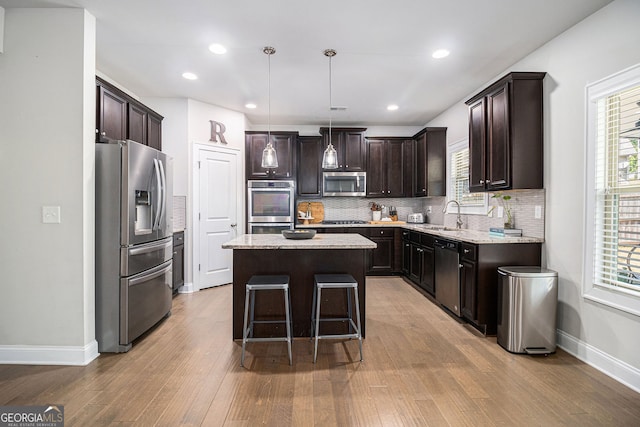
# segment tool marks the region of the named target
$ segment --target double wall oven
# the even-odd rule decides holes
[[[248,225],[247,229],[249,234],[280,234],[282,230],[294,228],[295,218],[295,185],[294,181],[281,180],[249,180],[247,194],[248,199],[247,202],[248,213],[247,218]]]

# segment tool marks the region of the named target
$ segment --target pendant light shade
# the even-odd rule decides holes
[[[328,49],[324,51],[324,55],[329,58],[329,141],[328,145],[323,154],[322,165],[322,169],[334,169],[338,168],[338,163],[337,152],[332,144],[331,137],[332,139],[332,122],[331,118],[332,104],[332,76],[331,61],[332,57],[336,55],[336,51],[332,49]]]
[[[271,73],[270,60],[271,55],[276,53],[275,48],[267,46],[263,48],[263,52],[268,56],[268,136],[267,143],[263,151],[262,156],[261,167],[269,169],[277,168],[278,166],[277,153],[271,142],[270,129],[271,107],[271,101],[270,78]]]

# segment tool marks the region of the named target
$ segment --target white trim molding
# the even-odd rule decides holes
[[[563,331],[557,330],[557,345],[568,353],[635,391],[640,393],[640,369],[634,367],[622,361],[615,358]]]
[[[99,356],[97,340],[95,340],[84,346],[32,346],[0,345],[0,364],[52,365],[62,365],[85,366],[95,359]]]

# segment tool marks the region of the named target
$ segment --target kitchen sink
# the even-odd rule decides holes
[[[433,226],[429,227],[429,230],[438,231],[461,231],[461,229],[454,228],[442,226]]]

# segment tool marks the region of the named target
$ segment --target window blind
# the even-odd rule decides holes
[[[476,206],[484,204],[484,197],[483,193],[469,193],[469,151],[468,147],[463,149],[452,153],[452,169],[451,174],[453,185],[453,191],[455,199],[459,202],[461,206]]]
[[[638,168],[638,162],[640,155],[640,85],[629,89],[597,99],[597,112],[596,135],[597,146],[596,157],[596,205],[594,235],[594,277],[596,285],[608,287],[620,287],[640,293],[640,172]]]

